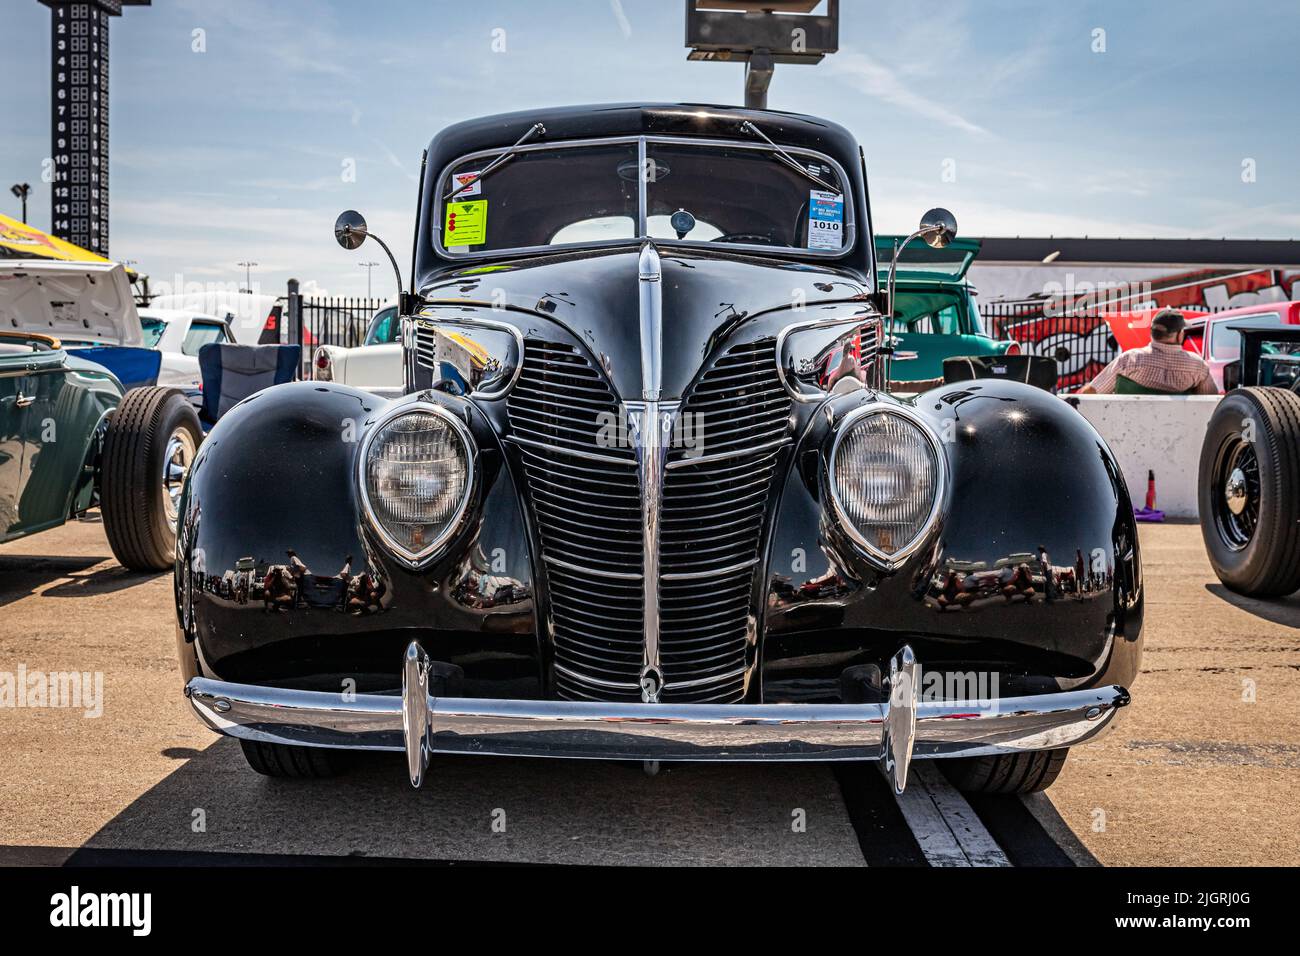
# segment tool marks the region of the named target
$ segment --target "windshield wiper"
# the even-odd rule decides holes
[[[443,197],[443,201],[449,201],[465,190],[481,181],[515,155],[521,145],[536,136],[545,134],[545,126],[539,122],[528,129],[513,145],[503,152],[473,178],[461,184]]]
[[[824,190],[842,196],[842,191],[833,187],[811,172],[783,148],[768,137],[749,120],[743,120],[740,126],[741,131],[753,134],[771,146],[777,159],[818,185]]]

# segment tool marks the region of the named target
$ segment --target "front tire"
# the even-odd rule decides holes
[[[1231,590],[1253,597],[1278,597],[1300,589],[1300,395],[1278,388],[1252,387],[1234,390],[1221,401],[1208,424],[1200,458],[1198,498],[1201,528],[1209,560],[1218,578]]]
[[[173,566],[178,503],[183,484],[203,435],[195,410],[178,390],[149,386],[128,391],[112,416],[106,435],[100,473],[100,501],[105,530],[114,556],[126,568],[142,571],[163,571]]]
[[[240,739],[240,745],[246,761],[253,770],[267,777],[287,779],[322,779],[336,776],[345,771],[349,763],[348,752],[325,748],[286,745]]]
[[[953,786],[964,792],[991,794],[1025,794],[1045,790],[1056,780],[1068,755],[1068,748],[1048,751],[1034,751],[967,758],[944,759],[937,762]]]

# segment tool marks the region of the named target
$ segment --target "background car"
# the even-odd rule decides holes
[[[1198,503],[1201,528],[1209,560],[1218,578],[1230,589],[1255,598],[1281,597],[1300,589],[1300,324],[1273,322],[1274,316],[1236,309],[1244,313],[1210,331],[1225,346],[1228,334],[1236,337],[1237,362],[1224,366],[1230,389],[1208,422],[1201,450],[1198,477]]]
[[[1289,326],[1300,327],[1300,302],[1283,301],[1249,306],[1210,314],[1187,313],[1187,332],[1185,347],[1204,357],[1221,392],[1225,390],[1224,372],[1226,367],[1236,364],[1240,358],[1241,335],[1230,327],[1245,320],[1259,327],[1273,325],[1279,328]]]
[[[896,278],[897,302],[891,328],[894,349],[890,375],[892,387],[906,391],[942,380],[945,358],[1021,353],[1016,341],[996,339],[985,332],[976,302],[976,291],[965,277],[981,246],[980,240],[956,238],[948,247],[938,251],[922,244],[911,244],[901,255]],[[876,236],[876,259],[883,270],[892,259],[895,236]]]
[[[202,385],[198,359],[199,350],[205,345],[234,342],[234,334],[228,322],[213,316],[181,309],[162,309],[148,308],[138,310],[145,346],[156,349],[162,353],[160,369],[157,384],[193,389]]]
[[[284,312],[284,303],[276,296],[250,292],[203,291],[201,292],[164,294],[150,298],[147,308],[151,310],[180,310],[217,318],[227,322],[237,344],[272,344],[281,342],[281,324]]]
[[[202,434],[195,412],[176,389],[149,387],[127,390],[107,368],[65,351],[58,339],[40,332],[0,331],[0,542],[46,531],[99,506],[112,552],[124,566],[138,570],[163,570],[171,566],[175,546],[176,504]],[[115,347],[105,344],[94,351],[108,355]]]
[[[384,397],[400,396],[403,391],[403,351],[397,305],[390,305],[376,312],[369,325],[362,345],[353,349],[332,345],[319,345],[313,356],[311,378],[320,381],[332,381],[354,386]]]

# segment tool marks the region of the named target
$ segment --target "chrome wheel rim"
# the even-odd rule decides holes
[[[1258,459],[1252,443],[1238,439],[1226,443],[1220,452],[1214,472],[1213,503],[1215,524],[1221,540],[1230,550],[1242,551],[1252,540],[1258,525],[1261,485]]]
[[[183,427],[177,427],[168,438],[164,455],[161,478],[161,489],[164,512],[169,526],[174,532],[176,528],[180,497],[195,454],[195,442],[189,430]]]

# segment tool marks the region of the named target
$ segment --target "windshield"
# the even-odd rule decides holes
[[[832,187],[829,191],[784,163],[771,148],[732,144],[646,140],[643,160],[639,141],[616,141],[568,147],[522,148],[488,176],[441,204],[438,240],[447,253],[456,255],[633,240],[640,238],[838,255],[851,246],[850,220],[842,193],[844,185],[839,168],[826,158],[795,150],[790,151],[809,173]],[[486,154],[454,163],[440,186],[440,196],[473,179],[493,158]]]
[[[147,348],[153,348],[157,346],[166,330],[167,324],[164,320],[156,318],[140,316],[143,335],[143,346]]]
[[[372,321],[364,341],[365,346],[394,343],[399,340],[400,324],[396,317],[397,308],[394,306],[383,309],[376,314]]]
[[[1211,357],[1216,360],[1236,361],[1240,356],[1240,333],[1230,327],[1234,321],[1227,320],[1211,323]],[[1282,326],[1283,322],[1280,313],[1270,313],[1241,317],[1235,321],[1248,320],[1253,324]]]

